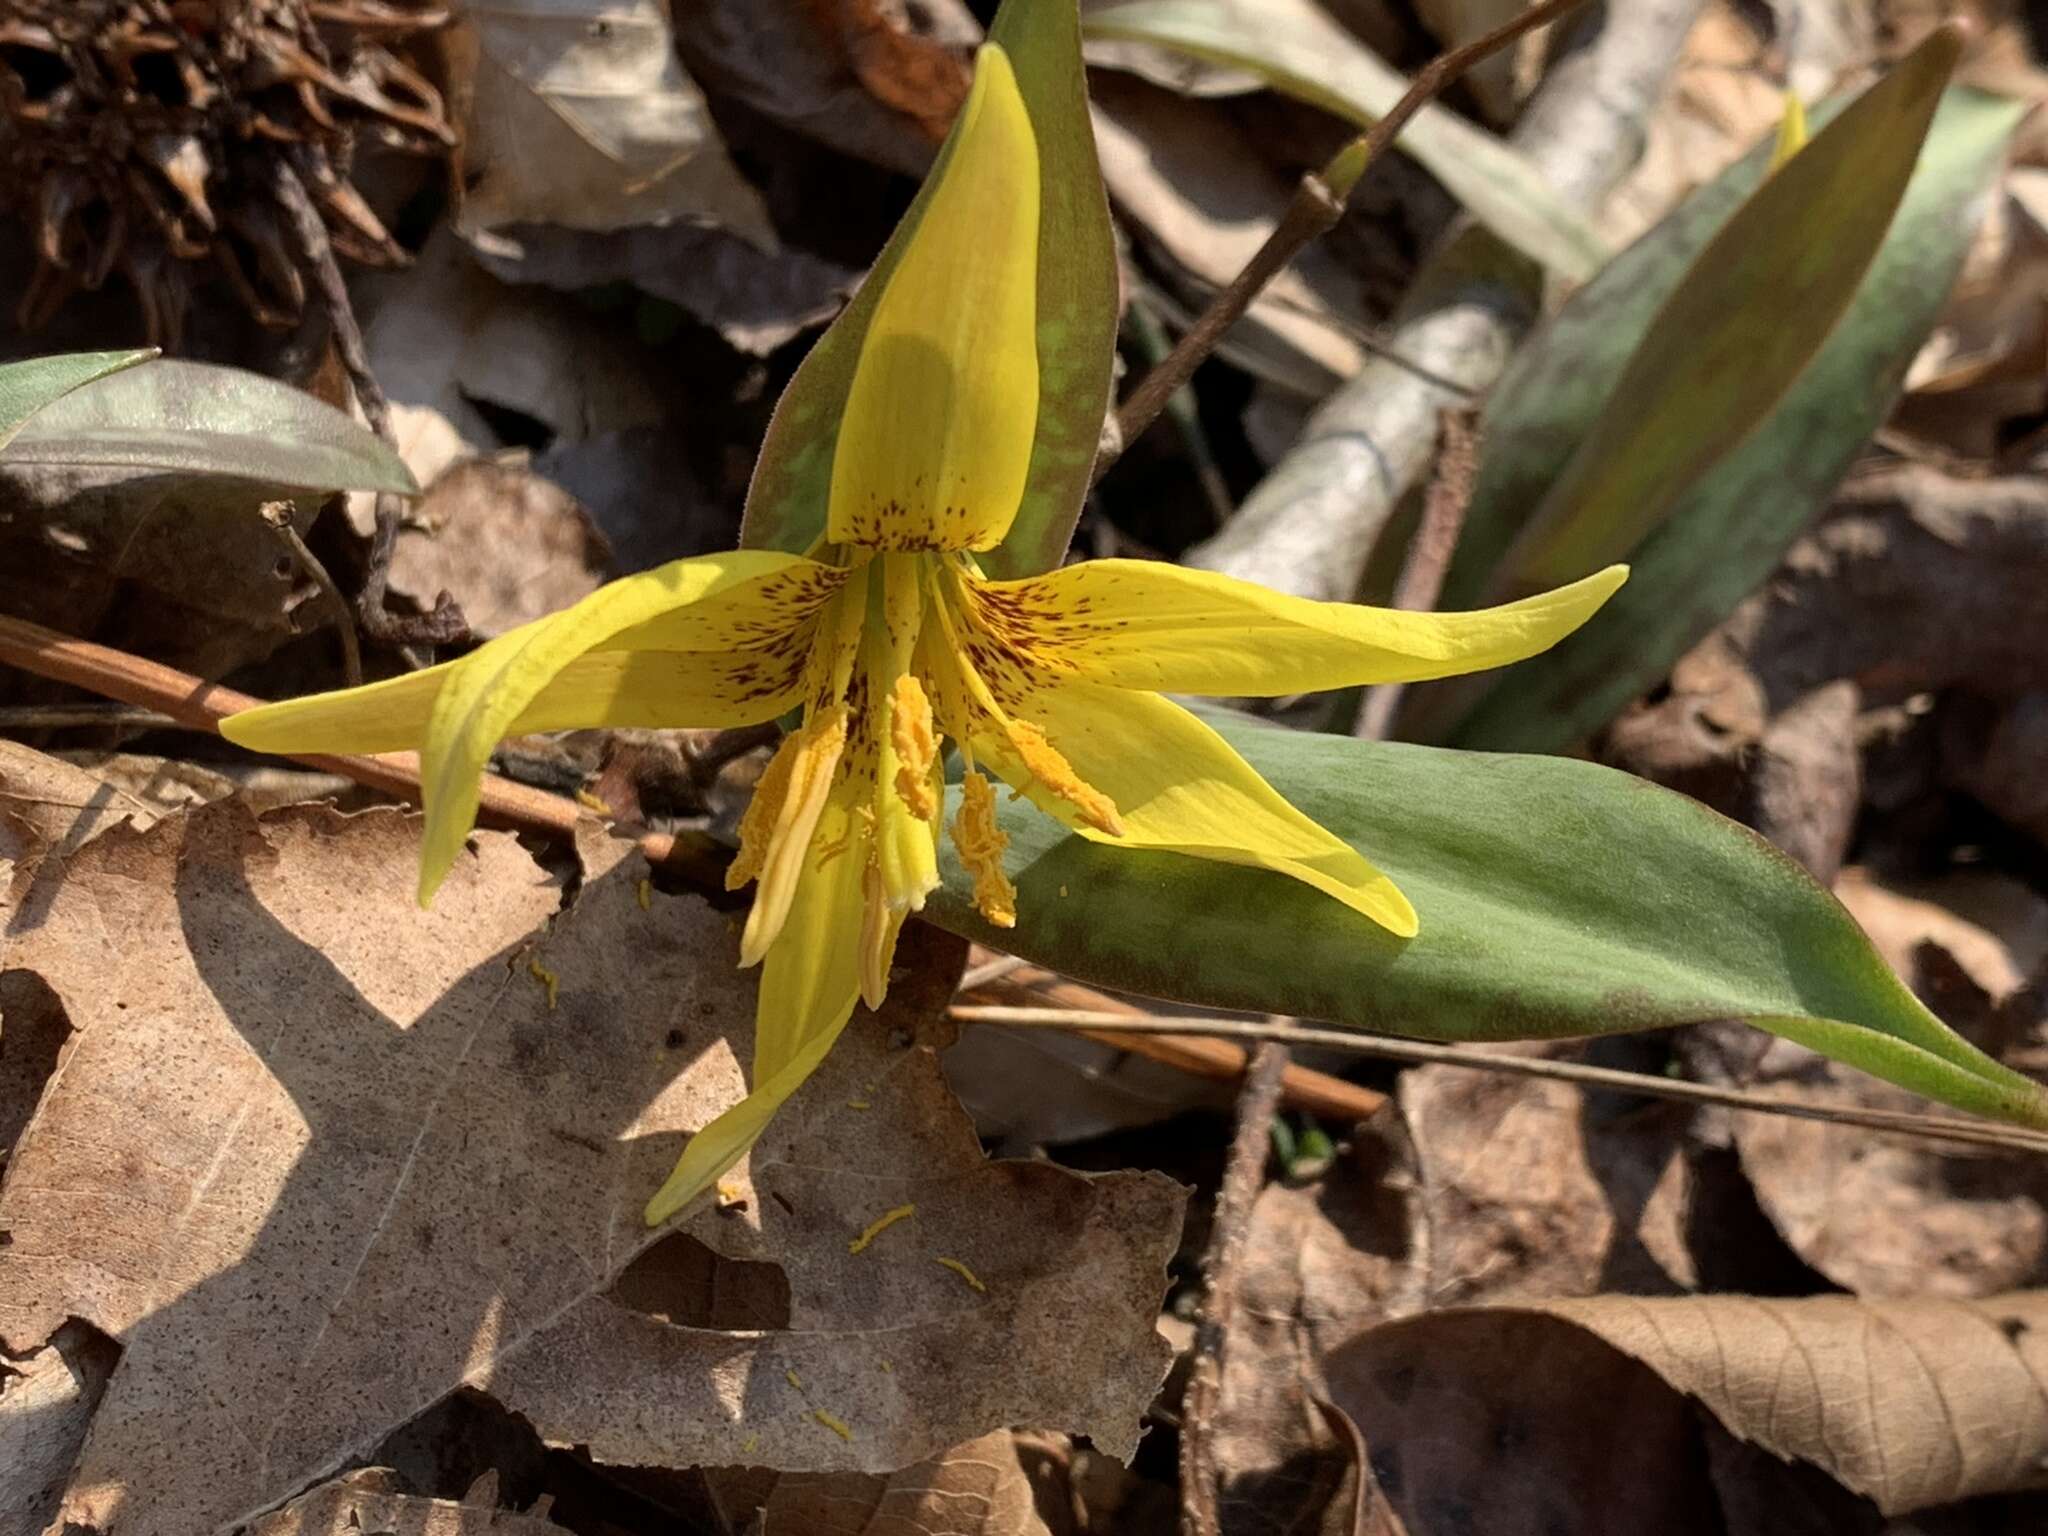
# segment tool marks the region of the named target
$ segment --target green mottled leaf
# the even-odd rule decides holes
[[[140,350],[56,355],[0,365],[0,450],[4,450],[31,417],[58,399],[91,382],[146,361],[156,355],[153,350]]]
[[[1411,83],[1318,9],[1295,0],[1116,0],[1089,9],[1084,25],[1086,36],[1147,42],[1206,60],[1247,70],[1278,90],[1365,128],[1389,112]],[[1433,104],[1424,106],[1401,132],[1395,145],[1428,169],[1476,218],[1511,246],[1553,270],[1582,282],[1606,261],[1608,249],[1589,221],[1558,199],[1538,172],[1516,150],[1447,109]]]
[[[96,379],[37,412],[19,431],[4,456],[10,465],[113,468],[148,473],[234,478],[286,489],[388,491],[415,496],[420,488],[393,449],[350,417],[297,388],[243,370],[159,358]]]
[[[1114,248],[1088,114],[1075,0],[1006,0],[988,33],[1009,55],[1039,144],[1041,180],[1038,323],[1040,398],[1036,439],[1023,501],[1005,543],[982,558],[994,577],[1025,575],[1058,564],[1069,542],[1087,488],[1107,408],[1119,300]],[[808,354],[779,401],[756,464],[743,525],[742,544],[806,552],[822,537],[838,425],[875,304],[924,208],[950,138],[919,195],[845,310]]]
[[[1862,285],[1908,184],[1961,44],[1959,31],[1943,27],[1841,113],[1777,172],[1765,178],[1704,247],[1663,303],[1594,422],[1492,576],[1497,588],[1535,589],[1553,586],[1627,555],[1662,521],[1682,493],[1762,422],[1814,358]]]
[[[1015,930],[992,930],[973,912],[970,880],[950,855],[925,913],[946,927],[1091,982],[1199,1005],[1281,1012],[1387,1034],[1460,1041],[1599,1035],[1728,1018],[1742,1019],[1955,1107],[2037,1126],[2048,1125],[2048,1095],[1950,1032],[1894,977],[1842,905],[1763,839],[1687,798],[1599,765],[1562,758],[1481,754],[1287,731],[1215,711],[1207,717],[1284,796],[1380,865],[1401,885],[1420,914],[1420,936],[1403,943],[1325,896],[1284,877],[1169,854],[1120,850],[1076,838],[1022,800],[999,800],[1020,916]]]
[[[1684,489],[1662,521],[1627,557],[1634,567],[1630,582],[1594,620],[1549,653],[1485,680],[1478,688],[1432,687],[1404,721],[1404,733],[1471,746],[1535,751],[1564,749],[1606,723],[1764,580],[1888,414],[1970,246],[2023,104],[1958,88],[1947,93],[1891,229],[1848,311],[1809,366],[1754,432]],[[1461,608],[1484,600],[1490,570],[1514,536],[1515,526],[1579,443],[1661,300],[1760,174],[1767,147],[1693,198],[1579,294],[1510,370],[1489,408],[1480,476],[1444,605]]]

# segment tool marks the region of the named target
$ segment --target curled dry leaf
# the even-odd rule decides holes
[[[686,218],[715,223],[772,250],[776,238],[760,196],[733,165],[700,91],[678,62],[666,6],[658,0],[475,0],[464,8],[467,51],[474,56],[475,86],[466,149],[477,179],[468,191],[462,215],[466,230],[485,231],[510,223],[552,223],[579,229],[609,230]]]
[[[1183,1197],[1164,1179],[988,1163],[940,1076],[935,1051],[958,946],[914,950],[882,1016],[864,1015],[736,1175],[744,1206],[696,1213],[685,1228],[707,1247],[782,1270],[789,1292],[788,1331],[678,1326],[606,1295],[651,1237],[638,1214],[690,1131],[739,1099],[752,1024],[753,981],[736,970],[730,922],[699,899],[642,898],[644,867],[604,843],[571,906],[510,836],[484,832],[430,911],[413,905],[418,824],[404,814],[295,807],[259,819],[232,802],[165,819],[146,831],[116,825],[68,854],[15,799],[0,797],[8,968],[35,975],[61,1003],[74,1034],[0,1187],[0,1223],[12,1236],[0,1285],[0,1345],[32,1351],[72,1317],[120,1340],[123,1355],[66,1484],[60,1517],[132,1536],[191,1536],[268,1510],[465,1382],[504,1396],[550,1437],[636,1463],[890,1470],[1010,1421],[1056,1424],[1127,1452],[1166,1362],[1152,1325]],[[908,1202],[918,1210],[855,1257],[847,1243],[882,1212]],[[979,1291],[938,1257],[972,1267]]]
[[[1809,1463],[1892,1516],[1973,1496],[2041,1487],[2048,1429],[2048,1296],[2025,1292],[1980,1302],[1870,1301],[1826,1296],[1784,1301],[1738,1296],[1639,1299],[1603,1297],[1434,1313],[1385,1325],[1347,1344],[1328,1363],[1333,1399],[1359,1423],[1385,1493],[1414,1527],[1418,1512],[1465,1511],[1469,1530],[1710,1533],[1722,1529],[1692,1398],[1733,1436],[1785,1460]]]
[[[549,1520],[478,1505],[412,1496],[396,1488],[390,1474],[373,1468],[350,1472],[304,1494],[249,1527],[245,1536],[354,1536],[374,1532],[403,1532],[405,1536],[559,1536],[565,1529]]]
[[[390,584],[429,611],[443,590],[454,596],[475,635],[488,638],[568,606],[593,592],[611,573],[611,549],[586,510],[567,491],[521,464],[473,460],[452,466],[431,485],[398,538]]]

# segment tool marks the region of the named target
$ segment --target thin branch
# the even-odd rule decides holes
[[[0,616],[0,664],[157,712],[180,726],[213,733],[221,720],[266,702],[147,659],[69,637],[26,621]],[[580,824],[590,825],[589,813],[570,800],[487,773],[482,776],[480,810],[485,821],[572,843]],[[417,754],[393,753],[373,755],[282,754],[296,761],[418,804],[423,800]],[[651,861],[685,869],[693,879],[702,872],[708,881],[712,855],[706,842],[684,835],[649,833],[639,837],[639,848]]]
[[[296,172],[281,156],[274,161],[273,196],[286,218],[304,265],[313,278],[329,322],[336,349],[369,426],[388,444],[397,447],[388,401],[370,365],[362,334],[324,223]],[[393,645],[437,645],[458,643],[469,636],[469,626],[448,592],[439,593],[432,611],[424,615],[402,616],[390,614],[385,605],[401,512],[401,499],[384,491],[376,497],[374,530],[367,569],[356,607],[363,628],[373,638]]]
[[[1679,1080],[1563,1061],[1492,1054],[1461,1047],[1395,1039],[1292,1023],[1161,1015],[1139,1019],[1111,1010],[955,1005],[948,1012],[956,1021],[1059,1029],[1092,1034],[1098,1032],[1183,1034],[1317,1046],[1414,1064],[1434,1064],[1553,1080],[1680,1102],[1851,1125],[1874,1131],[1965,1143],[2009,1152],[2048,1153],[2048,1132],[1955,1117],[1830,1105],[1788,1096]]]
[[[97,727],[146,730],[180,726],[178,722],[156,710],[117,704],[94,703],[73,705],[0,707],[0,732],[81,727]]]
[[[1215,1419],[1220,1405],[1223,1361],[1237,1298],[1237,1284],[1255,1200],[1263,1184],[1273,1120],[1288,1059],[1286,1045],[1266,1040],[1254,1048],[1238,1099],[1235,1130],[1215,1210],[1212,1237],[1199,1266],[1206,1291],[1182,1408],[1180,1471],[1182,1530],[1189,1536],[1221,1536],[1217,1499],[1219,1477],[1214,1448]]]
[[[259,510],[260,517],[291,555],[301,571],[311,579],[323,594],[342,644],[344,681],[348,687],[359,686],[363,679],[360,648],[354,616],[350,606],[324,565],[308,546],[291,521],[291,502],[266,502]]]
[[[963,1001],[1040,1006],[1049,1003],[1086,1008],[1132,1019],[1150,1018],[1148,1011],[1011,956],[989,959],[990,952],[976,948],[959,991]],[[1233,1041],[1212,1037],[1099,1029],[1086,1032],[1096,1042],[1164,1064],[1191,1076],[1224,1083],[1240,1083],[1247,1069],[1249,1050]],[[1281,1097],[1287,1107],[1347,1125],[1370,1119],[1386,1105],[1385,1094],[1292,1062],[1283,1071]]]
[[[1437,466],[1427,492],[1421,520],[1407,550],[1391,601],[1394,608],[1420,612],[1435,609],[1452,562],[1478,474],[1478,418],[1476,408],[1441,411]],[[1406,685],[1386,682],[1365,690],[1354,731],[1359,739],[1377,741],[1387,739]]]
[[[1342,167],[1349,184],[1334,189],[1321,173],[1305,173],[1277,227],[1245,266],[1210,302],[1164,360],[1143,377],[1115,413],[1115,430],[1096,461],[1097,478],[1152,422],[1268,284],[1307,245],[1333,228],[1341,217],[1346,199],[1364,173],[1377,163],[1414,115],[1480,62],[1534,29],[1550,24],[1584,4],[1586,0],[1544,0],[1462,47],[1441,54],[1421,69],[1397,103],[1330,163]]]

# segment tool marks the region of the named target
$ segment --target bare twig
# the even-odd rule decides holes
[[[179,725],[215,733],[219,720],[266,702],[149,660],[73,638],[21,620],[0,616],[0,663],[160,713]],[[590,824],[589,813],[570,800],[487,773],[481,779],[480,815],[489,824],[512,827],[554,840],[573,841],[580,823]],[[393,753],[373,755],[290,754],[291,759],[418,804],[422,798],[417,754]],[[637,840],[650,862],[667,864],[716,889],[723,863],[701,837],[648,833]]]
[[[0,732],[81,727],[100,727],[130,729],[154,729],[179,726],[178,722],[156,710],[117,704],[96,703],[52,706],[0,706]]]
[[[1561,1081],[1679,1102],[1717,1106],[1738,1111],[1817,1120],[1926,1139],[1945,1140],[2011,1152],[2048,1153],[2048,1132],[1963,1118],[1831,1105],[1792,1097],[1591,1066],[1580,1063],[1488,1053],[1465,1047],[1395,1039],[1341,1030],[1303,1026],[1291,1021],[1227,1020],[1196,1016],[1155,1015],[1138,1020],[1114,1010],[956,1005],[949,1012],[956,1021],[1093,1032],[1111,1030],[1127,1036],[1148,1033],[1199,1035],[1322,1047],[1415,1064],[1433,1064]]]
[[[1542,283],[1533,265],[1485,228],[1468,223],[1425,265],[1391,323],[1390,348],[1405,360],[1399,367],[1376,356],[1316,409],[1300,439],[1243,502],[1227,527],[1187,553],[1187,563],[1311,598],[1352,601],[1383,526],[1404,497],[1426,474],[1438,438],[1438,413],[1492,389],[1537,315]],[[1554,65],[1511,140],[1566,203],[1583,210],[1595,209],[1639,156],[1645,124],[1662,92],[1703,0],[1632,0],[1607,7],[1594,43]]]
[[[296,171],[281,157],[274,162],[273,196],[285,215],[305,268],[312,276],[329,321],[336,348],[368,424],[385,442],[396,446],[388,401],[370,366],[361,331],[325,226]],[[456,643],[468,637],[470,628],[449,593],[440,592],[430,613],[411,617],[390,614],[384,606],[401,514],[401,498],[385,491],[376,497],[375,529],[357,611],[362,627],[374,639],[393,645],[439,645]]]
[[[1061,1004],[1141,1020],[1150,1017],[1148,1011],[1011,956],[972,964],[959,989],[964,1003]],[[1211,1081],[1237,1083],[1244,1077],[1249,1053],[1245,1047],[1221,1038],[1176,1034],[1128,1033],[1108,1028],[1086,1030],[1089,1039]],[[1385,1106],[1385,1096],[1370,1089],[1294,1063],[1283,1071],[1281,1097],[1285,1106],[1348,1125],[1371,1118]],[[988,953],[977,949],[971,959],[979,960]]]
[[[1479,443],[1477,409],[1445,410],[1440,415],[1440,442],[1436,470],[1425,498],[1423,515],[1407,551],[1393,594],[1392,607],[1416,612],[1434,609],[1453,560],[1477,476]],[[1366,689],[1353,733],[1361,740],[1385,740],[1392,725],[1405,685],[1389,682]]]
[[[1254,1048],[1238,1100],[1235,1131],[1215,1210],[1213,1233],[1200,1265],[1205,1293],[1183,1404],[1180,1449],[1182,1531],[1188,1536],[1220,1536],[1213,1431],[1220,1401],[1224,1353],[1236,1300],[1237,1281],[1254,1203],[1263,1184],[1273,1119],[1288,1058],[1286,1045],[1267,1040]]]
[[[1466,44],[1437,56],[1420,70],[1405,93],[1386,114],[1330,163],[1344,166],[1350,183],[1334,189],[1321,173],[1304,174],[1277,227],[1242,270],[1210,302],[1164,360],[1142,378],[1116,412],[1116,432],[1096,462],[1097,477],[1152,422],[1268,284],[1307,245],[1333,228],[1342,215],[1345,200],[1363,172],[1375,165],[1414,115],[1475,65],[1527,33],[1576,10],[1586,0],[1542,0],[1502,25]]]
[[[291,521],[291,504],[287,502],[268,502],[259,509],[260,518],[284,546],[300,568],[319,588],[325,599],[342,644],[345,685],[352,687],[359,685],[363,678],[360,649],[354,616],[350,606],[324,565],[308,546]]]

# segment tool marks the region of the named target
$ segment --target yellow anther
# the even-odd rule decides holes
[[[1066,758],[1053,747],[1041,729],[1025,721],[1012,721],[1008,728],[1008,739],[1030,773],[1044,788],[1069,804],[1084,822],[1111,836],[1122,836],[1123,828],[1113,800],[1080,778]]]
[[[875,1220],[855,1239],[850,1242],[848,1248],[849,1254],[858,1254],[865,1250],[883,1231],[896,1223],[909,1218],[915,1214],[915,1204],[906,1204],[891,1209]]]
[[[866,1111],[872,1108],[871,1100],[863,1099],[848,1099],[847,1108],[858,1111]]]
[[[939,1256],[933,1261],[958,1275],[970,1288],[979,1293],[986,1293],[987,1287],[963,1261],[949,1257]]]
[[[601,816],[609,817],[613,814],[612,809],[604,799],[586,788],[579,787],[575,792],[575,798],[578,804]]]
[[[917,677],[907,674],[898,678],[892,694],[891,738],[899,763],[894,787],[911,815],[928,822],[937,814],[937,800],[932,781],[938,746],[931,703]]]
[[[546,998],[546,1006],[549,1011],[556,1011],[559,993],[559,975],[545,967],[537,955],[529,960],[528,968],[529,974],[545,988]]]
[[[740,821],[738,831],[740,846],[724,877],[727,890],[737,890],[758,876],[765,861],[771,835],[788,794],[792,770],[799,749],[801,732],[786,734],[758,780]]]
[[[760,1438],[758,1432],[750,1434],[740,1447],[742,1454],[750,1454],[757,1448]]]
[[[861,997],[870,1009],[880,1009],[886,995],[890,957],[893,950],[893,923],[884,883],[878,864],[871,860],[863,874],[863,903],[862,926],[858,942]]]
[[[953,839],[962,861],[974,880],[974,905],[992,925],[1012,928],[1016,921],[1016,888],[1003,872],[1002,863],[1009,837],[996,824],[995,798],[989,779],[972,770],[964,776],[962,804],[952,824]]]
[[[846,1441],[850,1441],[852,1437],[849,1424],[823,1409],[812,1409],[812,1416],[816,1421]]]
[[[651,878],[643,877],[638,881],[636,889],[636,897],[639,908],[644,912],[651,909],[652,899],[652,887]]]
[[[715,1199],[719,1209],[729,1209],[746,1204],[745,1189],[736,1180],[720,1180],[715,1187]]]
[[[781,932],[790,911],[810,841],[827,802],[847,739],[848,711],[844,705],[833,705],[817,713],[793,738],[794,750],[785,742],[783,750],[790,753],[789,765],[759,868],[757,894],[742,936],[741,965],[750,966],[759,963]]]
[[[784,1374],[791,1389],[802,1390],[802,1383],[800,1377],[794,1368],[788,1368]]]

